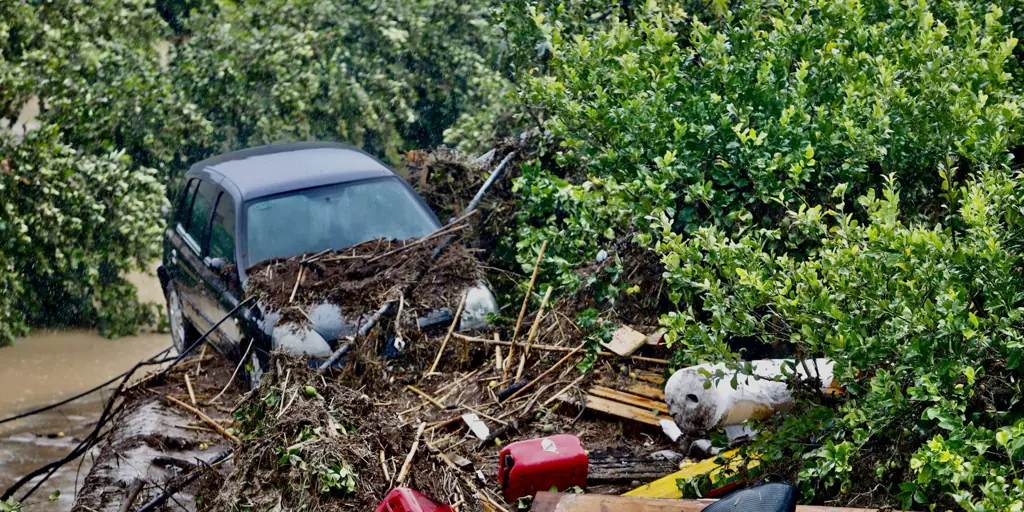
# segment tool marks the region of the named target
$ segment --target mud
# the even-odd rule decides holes
[[[338,305],[346,316],[356,318],[376,310],[386,301],[398,299],[404,292],[405,307],[423,312],[446,307],[454,310],[465,290],[483,279],[484,275],[476,259],[460,244],[454,243],[445,248],[436,262],[431,263],[433,253],[446,242],[447,236],[441,236],[392,255],[386,253],[417,241],[399,242],[375,240],[313,259],[304,265],[299,262],[306,256],[260,263],[247,270],[250,277],[249,292],[273,310],[281,312],[283,321],[307,322],[306,312],[324,302]]]

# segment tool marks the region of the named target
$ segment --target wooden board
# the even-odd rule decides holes
[[[604,452],[590,452],[589,457],[589,465],[587,478],[588,486],[609,485],[629,485],[635,482],[645,483],[659,479],[678,470],[677,464],[669,460],[652,458],[643,456],[637,457]]]
[[[604,398],[588,394],[586,398],[585,408],[597,411],[623,418],[655,426],[660,426],[659,420],[666,417],[657,417],[649,410],[628,405]],[[575,404],[575,401],[568,397],[560,397],[562,401]]]
[[[601,386],[594,386],[587,391],[591,395],[612,400],[643,409],[650,410],[657,410],[667,415],[669,411],[666,404],[663,400],[659,401]]]
[[[621,390],[632,394],[664,402],[665,398],[664,392],[661,388],[639,382],[635,382],[622,387]]]
[[[696,500],[633,498],[616,496],[587,494],[551,493],[541,491],[534,497],[531,510],[535,512],[602,512],[606,511],[627,512],[699,512],[715,500]],[[797,505],[797,512],[872,512],[877,509],[861,509],[821,506],[811,506]]]
[[[661,372],[657,372],[644,370],[636,370],[635,373],[638,380],[655,384],[659,385],[663,385],[666,379],[663,376]]]
[[[612,338],[608,343],[602,342],[601,344],[610,351],[620,356],[628,356],[632,354],[647,342],[647,336],[627,326],[621,326],[612,333]]]

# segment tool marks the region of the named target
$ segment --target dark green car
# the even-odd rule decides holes
[[[233,152],[199,162],[190,168],[170,216],[164,239],[163,261],[157,272],[167,300],[172,339],[180,352],[237,306],[244,295],[247,281],[246,269],[263,260],[349,247],[376,238],[403,240],[427,235],[441,226],[436,216],[408,184],[378,160],[357,149],[334,143],[303,143],[266,146]],[[311,325],[278,324],[279,315],[260,304],[243,307],[216,329],[209,337],[215,348],[238,360],[252,344],[250,384],[257,382],[271,351],[280,349],[307,356],[313,364],[326,358],[337,346],[340,339],[354,334],[358,318],[345,318],[337,305],[324,303],[310,313]],[[488,315],[497,311],[497,304],[490,290],[482,283],[470,289],[458,329],[473,329],[485,325]]]

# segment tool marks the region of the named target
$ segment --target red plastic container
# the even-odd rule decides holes
[[[422,494],[412,489],[399,487],[392,490],[378,506],[375,512],[456,512],[450,506],[442,504],[437,504]]]
[[[573,487],[585,488],[589,463],[587,454],[581,445],[579,438],[574,435],[562,434],[548,437],[517,442],[506,446],[500,453],[498,478],[506,500],[510,503],[520,498],[556,488],[561,492]]]

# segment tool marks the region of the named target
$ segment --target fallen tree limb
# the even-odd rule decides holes
[[[240,444],[240,440],[235,436],[229,432],[222,426],[207,415],[201,411],[169,395],[166,395],[166,399],[172,403],[191,412],[198,417],[224,437],[236,444]]]

